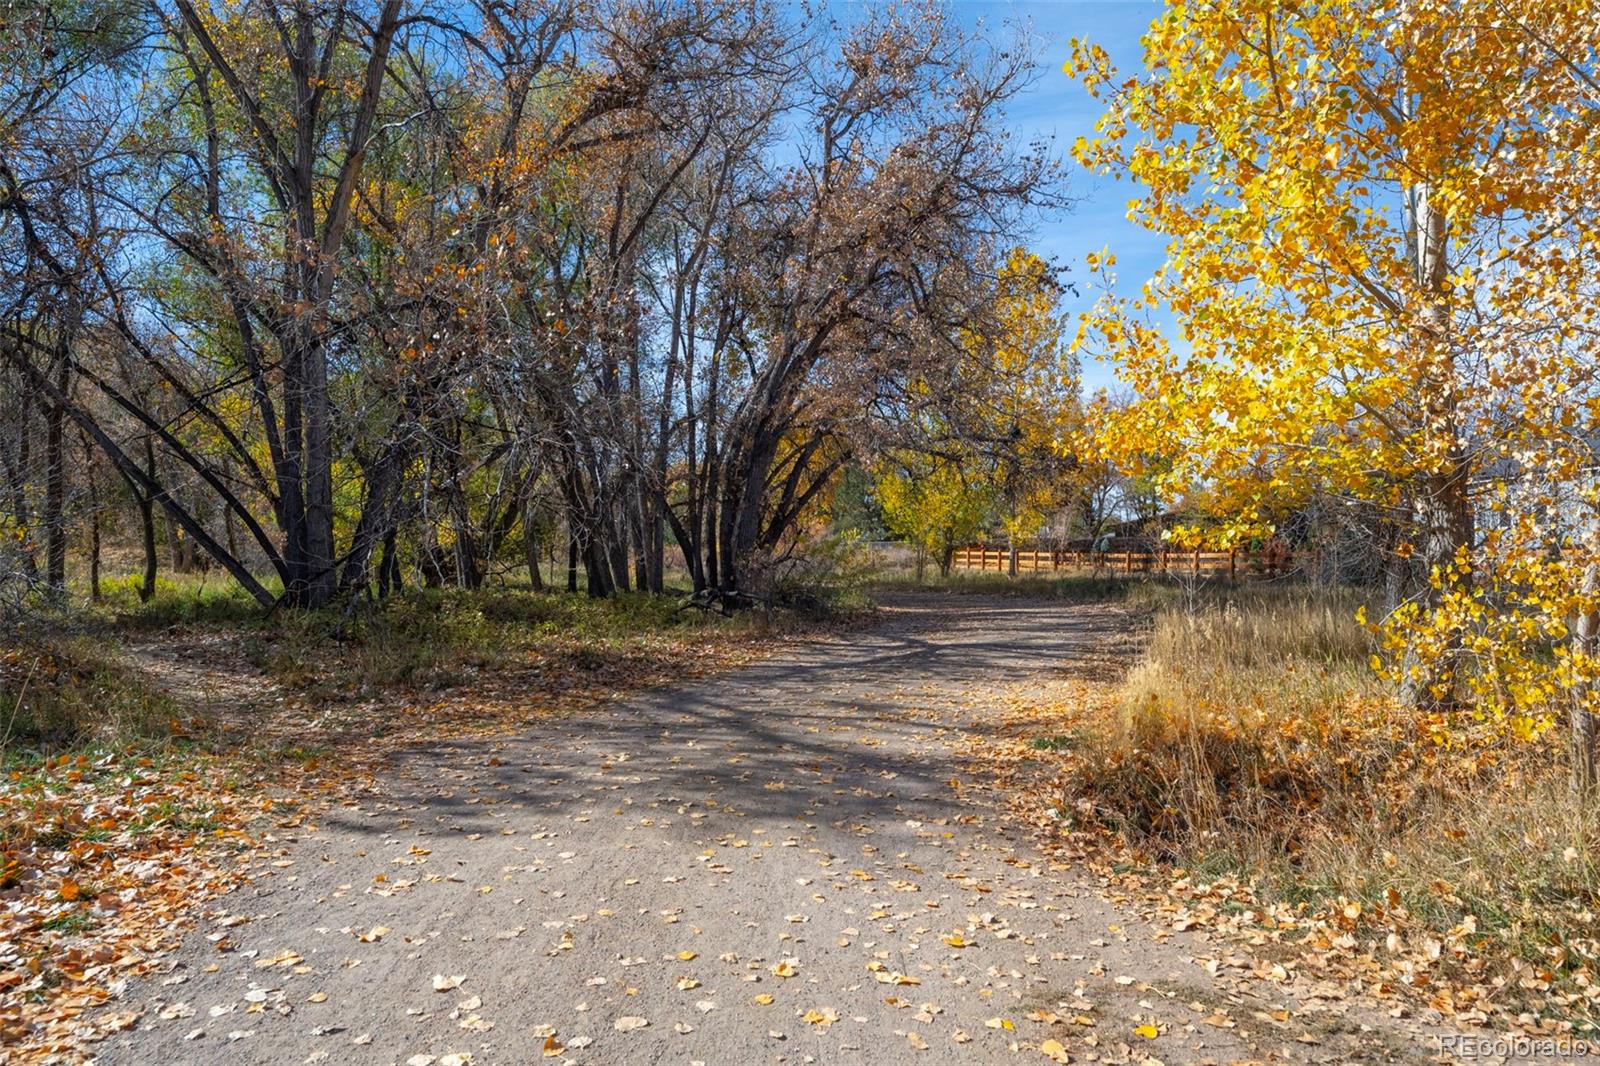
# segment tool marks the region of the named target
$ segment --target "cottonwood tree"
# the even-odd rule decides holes
[[[32,466],[73,423],[116,469],[152,561],[161,514],[179,566],[215,558],[259,602],[313,608],[413,579],[473,587],[524,564],[538,581],[540,546],[565,548],[569,588],[664,590],[668,548],[676,544],[695,587],[740,604],[762,595],[775,558],[793,550],[844,464],[876,446],[907,413],[913,382],[967,372],[993,322],[994,262],[1029,205],[1052,200],[1050,161],[1008,142],[1003,109],[1029,76],[1026,51],[989,49],[959,34],[936,10],[878,11],[847,27],[800,26],[753,0],[433,5],[385,0],[157,4],[127,2],[116,49],[56,49],[61,69],[23,68],[20,117],[9,124],[4,236],[27,268],[7,275],[6,406],[23,412],[21,427],[1,441],[6,468]],[[7,479],[21,523],[66,531],[52,504],[73,489],[27,470]],[[51,151],[72,118],[78,152]],[[56,92],[89,78],[96,93]]]
[[[705,563],[708,583],[728,596],[749,592],[762,560],[848,459],[849,450],[827,445],[871,433],[882,413],[895,411],[907,381],[934,376],[964,359],[963,337],[985,320],[993,287],[985,265],[1022,210],[1050,194],[1051,163],[1044,155],[1011,148],[1003,128],[1004,106],[1027,82],[1027,51],[982,53],[936,16],[915,19],[893,12],[863,20],[839,45],[839,57],[821,71],[803,110],[813,116],[796,165],[781,174],[772,191],[750,211],[741,243],[750,250],[741,287],[755,302],[741,323],[744,380],[725,392],[716,463],[700,493],[710,511]]]

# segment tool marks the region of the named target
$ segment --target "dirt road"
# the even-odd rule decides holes
[[[190,935],[171,972],[134,987],[121,1007],[142,1010],[138,1024],[98,1045],[105,1063],[676,1063],[965,1063],[1073,1061],[1427,1061],[1433,1043],[1395,1022],[1317,1014],[1274,985],[1252,994],[1216,983],[1194,959],[1215,949],[1112,908],[1085,873],[1045,861],[1004,816],[950,781],[968,774],[955,749],[983,727],[993,678],[1067,668],[1122,623],[1105,608],[934,596],[897,603],[887,624],[720,677],[663,689],[497,742],[447,742],[411,753],[361,806],[337,808],[291,839]]]

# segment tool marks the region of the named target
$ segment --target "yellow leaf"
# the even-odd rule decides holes
[[[1147,1023],[1134,1028],[1134,1033],[1146,1039],[1155,1039],[1159,1034],[1158,1028],[1152,1024]]]
[[[812,1008],[803,1015],[803,1020],[811,1024],[826,1028],[838,1020],[839,1016],[833,1008],[829,1007],[822,1008]]]

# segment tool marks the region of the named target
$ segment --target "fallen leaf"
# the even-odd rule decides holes
[[[835,1010],[830,1007],[819,1008],[813,1008],[807,1011],[802,1017],[807,1022],[825,1029],[839,1020],[839,1016]]]
[[[1039,1051],[1048,1058],[1057,1063],[1065,1064],[1071,1062],[1070,1057],[1064,1046],[1056,1039],[1048,1039],[1040,1044]]]

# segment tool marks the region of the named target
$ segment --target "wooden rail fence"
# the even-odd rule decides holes
[[[1017,572],[1097,571],[1130,576],[1159,576],[1240,579],[1284,576],[1317,564],[1317,551],[1216,550],[1127,550],[1100,552],[1069,549],[1020,548],[1017,552]],[[1009,549],[1003,546],[977,545],[956,549],[952,565],[958,569],[1004,572],[1008,570]]]

